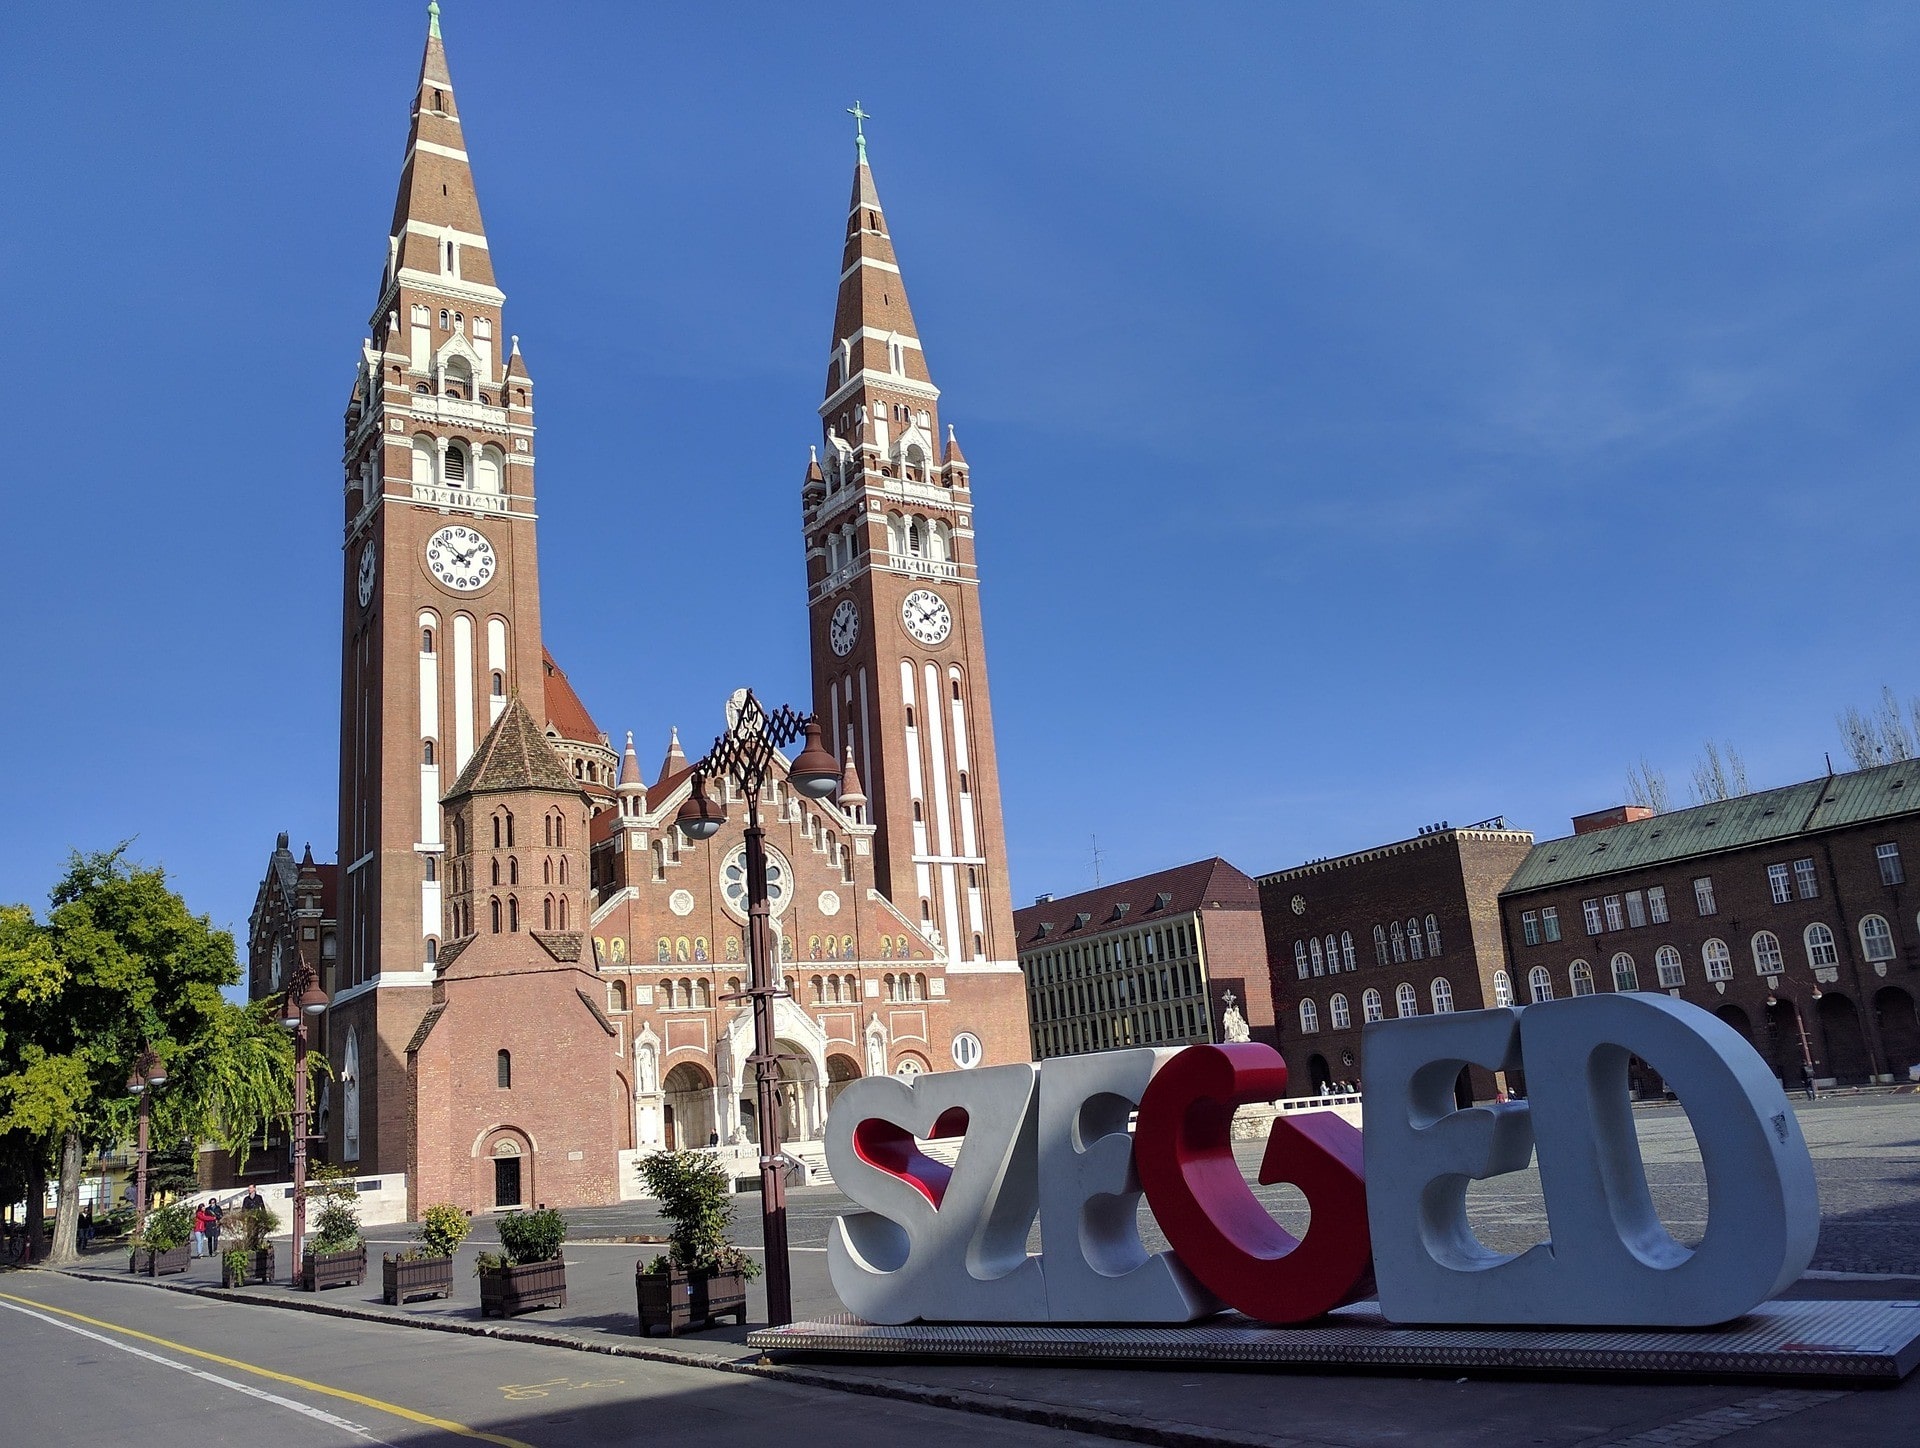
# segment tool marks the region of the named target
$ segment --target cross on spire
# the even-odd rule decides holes
[[[873,118],[871,114],[864,111],[857,100],[846,112],[856,119],[856,140],[859,162],[864,164],[866,160],[865,142],[863,124],[865,119]]]

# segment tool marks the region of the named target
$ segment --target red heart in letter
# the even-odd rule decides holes
[[[880,1118],[866,1118],[854,1128],[852,1148],[863,1161],[914,1186],[937,1209],[941,1205],[953,1168],[921,1152],[911,1131]],[[935,1140],[965,1137],[969,1119],[966,1109],[955,1106],[940,1114],[928,1139]]]
[[[1284,1061],[1272,1048],[1256,1042],[1187,1047],[1156,1074],[1142,1096],[1135,1138],[1135,1158],[1140,1181],[1157,1220],[1178,1257],[1199,1280],[1230,1306],[1260,1320],[1279,1323],[1309,1320],[1365,1293],[1371,1286],[1371,1256],[1359,1131],[1330,1113],[1274,1121],[1259,1179],[1264,1184],[1290,1180],[1305,1193],[1313,1216],[1305,1238],[1296,1240],[1273,1219],[1247,1186],[1232,1152],[1230,1123],[1236,1105],[1283,1096],[1288,1076]]]

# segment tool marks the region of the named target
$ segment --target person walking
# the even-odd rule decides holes
[[[93,1207],[89,1204],[82,1209],[78,1224],[79,1246],[84,1251],[90,1247],[94,1233]]]
[[[208,1220],[206,1230],[206,1248],[208,1257],[217,1257],[219,1253],[218,1244],[223,1221],[223,1210],[218,1200],[210,1197],[207,1206]]]
[[[195,1209],[193,1217],[192,1246],[191,1255],[196,1258],[206,1255],[206,1229],[209,1218],[205,1202]]]
[[[1810,1063],[1803,1062],[1801,1070],[1803,1085],[1806,1097],[1809,1101],[1817,1099],[1817,1090],[1814,1071]]]
[[[265,1208],[265,1202],[256,1188],[250,1188],[242,1199],[241,1206],[243,1211],[261,1210]]]

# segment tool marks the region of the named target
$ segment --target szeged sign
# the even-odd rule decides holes
[[[1274,1120],[1258,1180],[1298,1186],[1312,1214],[1302,1239],[1285,1232],[1251,1192],[1231,1151],[1234,1107],[1283,1096],[1289,1073],[1272,1048],[1253,1043],[1125,1050],[899,1080],[873,1076],[846,1085],[829,1116],[826,1156],[837,1185],[864,1210],[838,1218],[828,1244],[831,1280],[844,1305],[868,1322],[1160,1323],[1192,1321],[1228,1306],[1267,1323],[1302,1322],[1376,1291],[1381,1313],[1393,1323],[1703,1327],[1737,1319],[1797,1280],[1812,1259],[1820,1220],[1811,1157],[1785,1093],[1751,1045],[1712,1013],[1663,995],[1603,994],[1527,1006],[1379,1022],[1366,1027],[1366,1133],[1325,1111]],[[1653,1065],[1687,1108],[1704,1164],[1709,1207],[1705,1235],[1691,1249],[1673,1238],[1653,1210],[1626,1084],[1630,1056]],[[1465,1203],[1468,1183],[1521,1170],[1536,1158],[1552,1238],[1515,1255],[1493,1251],[1474,1237]],[[1453,1083],[1464,1065],[1526,1073],[1528,1100],[1457,1109]],[[1148,1254],[1136,1224],[1142,1194],[1172,1250]],[[952,1168],[920,1151],[918,1141],[965,1137]],[[1043,1251],[1026,1250],[1037,1215]]]

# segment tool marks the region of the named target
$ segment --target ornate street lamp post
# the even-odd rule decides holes
[[[759,814],[760,798],[776,749],[803,737],[806,743],[787,771],[790,784],[806,798],[823,799],[839,789],[839,762],[823,748],[819,720],[784,706],[769,714],[749,690],[742,690],[729,701],[729,728],[715,742],[708,755],[693,766],[692,790],[675,821],[682,833],[694,841],[712,838],[726,821],[724,804],[707,795],[707,781],[716,777],[727,780],[746,798],[745,865],[748,922],[749,998],[753,1010],[756,1105],[769,1325],[781,1327],[792,1320],[785,1186],[779,1129],[779,1073],[773,1002],[782,995],[771,929],[764,837]]]
[[[127,1093],[138,1099],[137,1122],[135,1193],[134,1203],[136,1236],[143,1230],[147,1203],[148,1155],[149,1149],[149,1104],[151,1091],[164,1085],[168,1078],[165,1068],[158,1055],[149,1047],[143,1047],[135,1059],[126,1087]]]
[[[292,1033],[295,1050],[291,1144],[293,1189],[290,1285],[299,1285],[306,1209],[306,1185],[309,1130],[307,1054],[309,1042],[308,1020],[324,1014],[330,1002],[305,954],[297,955],[281,1008],[280,1023]]]

